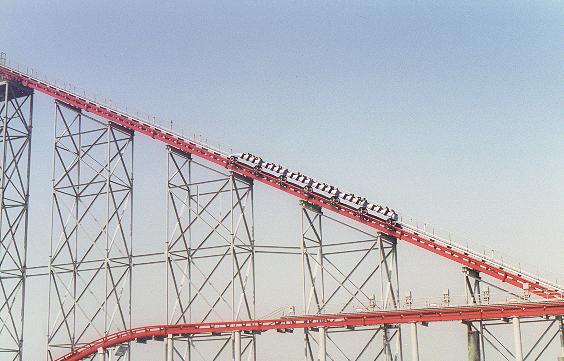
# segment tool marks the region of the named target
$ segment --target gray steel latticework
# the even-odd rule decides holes
[[[562,316],[552,318],[548,317],[537,319],[523,319],[522,321],[517,318],[509,319],[466,322],[468,337],[468,361],[502,360],[515,360],[520,361],[532,359],[537,360],[544,360],[549,347],[560,340],[562,354],[564,355],[564,332]],[[507,302],[527,302],[532,295],[526,289],[519,293],[512,291],[486,281],[482,278],[479,272],[463,267],[464,281],[467,303],[471,305],[486,305],[490,303],[490,289],[506,297]],[[521,329],[528,329],[530,335],[535,335],[527,345],[521,343]],[[507,333],[503,334],[504,326],[513,323],[514,332],[513,337],[508,337]]]
[[[48,359],[52,360],[62,353],[67,352],[88,341],[131,326],[132,223],[133,157],[133,133],[116,125],[90,117],[63,103],[56,102],[53,177],[51,248],[49,263]],[[128,351],[122,357],[128,358]]]
[[[395,309],[399,307],[399,281],[397,265],[397,240],[389,236],[381,234],[375,235],[355,226],[324,214],[320,207],[301,201],[302,237],[301,241],[304,297],[304,314],[325,314],[364,311],[373,311],[379,309]],[[402,360],[401,330],[399,326],[351,329],[347,331],[326,329],[304,329],[305,361],[348,360],[380,360],[393,361]]]
[[[255,319],[255,280],[254,269],[255,261],[253,211],[253,182],[234,173],[220,170],[198,162],[189,155],[168,148],[168,217],[166,253],[167,279],[167,320],[169,324],[200,322],[217,320]],[[256,360],[255,334],[238,334],[184,337],[170,337],[167,341],[167,360],[213,360],[240,359]]]
[[[2,360],[22,360],[25,286],[28,222],[30,154],[33,104],[33,90],[24,87],[15,83],[3,81],[0,85],[0,114],[2,120],[1,137],[1,163],[0,200],[1,204],[0,219],[0,353]]]

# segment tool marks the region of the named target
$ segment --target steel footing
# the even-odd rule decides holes
[[[3,360],[16,360],[21,361],[23,357],[23,335],[25,292],[29,194],[29,179],[32,121],[33,103],[33,90],[11,82],[0,81],[0,93],[1,141],[0,222],[0,313],[0,352]]]
[[[311,314],[364,311],[380,309],[394,309],[398,307],[399,289],[397,262],[397,240],[384,234],[375,235],[368,231],[324,214],[320,208],[302,201],[301,206],[302,233],[301,242],[303,278],[304,314]],[[402,360],[401,330],[399,326],[353,328],[346,332],[327,329],[304,329],[304,357],[305,361],[322,360],[382,360],[391,361]]]
[[[166,257],[167,275],[167,319],[170,324],[226,320],[255,319],[255,265],[253,195],[253,185],[252,180],[197,162],[190,155],[168,148],[168,196]],[[234,333],[207,336],[175,337],[171,340],[173,344],[169,360],[256,360],[255,334]]]
[[[112,124],[92,118],[63,103],[55,102],[55,112],[52,209],[51,249],[49,260],[49,295],[47,357],[51,360],[74,349],[84,343],[131,326],[132,223],[133,159],[133,133]],[[112,360],[129,358],[129,352],[122,347]]]

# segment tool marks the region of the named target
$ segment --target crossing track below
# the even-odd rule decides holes
[[[184,336],[199,334],[227,334],[235,332],[252,333],[260,333],[274,330],[284,333],[289,333],[296,329],[343,328],[350,328],[380,325],[392,325],[422,322],[432,322],[496,320],[508,319],[515,317],[550,317],[564,314],[564,300],[551,301],[492,305],[413,309],[332,315],[323,315],[277,318],[273,319],[190,324],[160,325],[134,328],[118,332],[81,346],[73,352],[56,359],[56,361],[76,361],[84,359],[96,353],[100,349],[107,349],[115,346],[133,341],[144,343],[149,340],[162,340],[169,335]]]

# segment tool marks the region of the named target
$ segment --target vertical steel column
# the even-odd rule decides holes
[[[320,207],[306,202],[301,202],[302,210],[301,224],[302,232],[302,239],[300,244],[302,253],[302,274],[303,290],[304,314],[317,314],[324,312],[325,302],[325,290],[323,260],[323,236],[321,219],[322,217],[322,211]],[[304,328],[304,356],[306,360],[314,360],[311,341],[312,336],[310,330]],[[319,332],[319,339],[315,341],[319,346],[318,355],[315,359],[320,360],[321,356],[326,357],[326,333],[324,329],[323,332]]]
[[[382,309],[397,309],[399,305],[399,275],[397,267],[397,239],[380,232],[379,237],[381,286]],[[386,361],[394,361],[403,359],[402,351],[401,330],[401,325],[394,327],[387,325],[383,327],[383,333],[384,353]],[[388,255],[385,253],[387,248],[390,250]],[[396,344],[393,350],[392,346],[394,340]]]
[[[521,335],[520,320],[518,317],[514,317],[512,320],[513,325],[515,350],[515,360],[518,361],[523,361],[523,355],[522,342]]]
[[[242,354],[241,341],[241,331],[237,331],[233,333],[234,341],[234,361],[241,361]]]
[[[4,359],[18,361],[23,360],[25,288],[28,222],[29,192],[29,180],[33,103],[33,90],[12,82],[0,81],[0,115],[2,123],[1,145],[0,218],[0,341],[0,350]]]
[[[472,304],[477,305],[482,303],[481,296],[480,284],[481,278],[479,272],[475,270],[465,267],[462,268],[464,276],[466,301],[468,304]]]
[[[302,233],[300,243],[302,258],[302,271],[304,314],[310,314],[366,311],[380,309],[392,309],[398,307],[398,297],[399,293],[397,267],[396,239],[383,235],[374,236],[371,231],[362,229],[353,224],[333,218],[323,213],[320,207],[301,201],[300,206]],[[384,327],[351,328],[344,332],[323,328],[304,329],[304,357],[306,361],[326,359],[371,360],[377,359],[394,360],[402,360],[400,329],[398,326],[388,325]],[[349,240],[351,234],[362,239]],[[381,336],[383,341],[380,345],[377,336]],[[377,301],[375,294],[379,291],[380,295]]]
[[[410,325],[411,331],[411,343],[412,357],[412,361],[419,361],[418,337],[417,330],[417,323],[413,323]]]
[[[484,326],[482,321],[478,321],[479,329],[476,329],[473,322],[466,323],[467,327],[468,359],[468,361],[481,361],[483,356],[485,360],[484,349],[484,336],[483,334]],[[482,300],[480,286],[480,280],[481,280],[479,272],[469,268],[463,267],[465,293],[466,297],[466,301],[468,304],[477,305],[482,303]]]
[[[326,340],[327,342],[326,335],[326,328],[320,328],[319,331],[319,353],[318,360],[321,361],[326,361],[327,359],[327,355]]]
[[[51,250],[49,261],[49,295],[47,343],[48,361],[74,349],[84,343],[131,326],[132,223],[133,161],[133,133],[116,125],[84,115],[81,111],[63,103],[55,102],[55,111],[52,211]],[[129,351],[124,351],[120,358],[129,358]]]
[[[166,341],[166,361],[172,361],[174,357],[174,340],[173,335],[168,335]]]
[[[99,348],[97,353],[98,357],[97,356],[97,361],[106,361],[106,350],[103,349],[103,348]]]
[[[166,259],[167,269],[167,318],[169,324],[218,320],[254,319],[255,315],[255,283],[254,266],[255,258],[254,239],[253,186],[252,181],[233,173],[228,173],[193,160],[189,154],[168,148],[168,195]],[[175,343],[175,354],[183,360],[191,360],[197,355],[197,359],[224,360],[235,355],[238,346],[234,334],[216,334],[209,336],[194,336]],[[251,360],[256,359],[255,334],[241,334],[241,353]]]
[[[558,319],[558,330],[560,334],[560,340],[561,352],[561,356],[559,357],[559,361],[564,361],[564,321],[562,316],[559,316]]]

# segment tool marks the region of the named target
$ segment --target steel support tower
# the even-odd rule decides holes
[[[564,329],[562,325],[562,316],[555,317],[529,318],[522,320],[518,317],[514,317],[497,320],[466,322],[468,337],[468,361],[505,360],[515,360],[520,361],[532,359],[541,360],[547,357],[546,352],[552,344],[559,342],[562,349],[560,359],[564,359]],[[531,295],[526,288],[520,294],[485,281],[477,271],[463,267],[464,281],[468,305],[489,305],[491,300],[491,288],[498,294],[504,295],[506,302],[529,302]],[[535,335],[528,347],[522,344],[522,329],[527,326],[530,335]],[[501,333],[512,323],[513,332],[510,337]]]
[[[25,293],[28,222],[29,192],[29,180],[33,103],[33,90],[12,82],[0,81],[0,114],[2,120],[1,129],[1,163],[0,200],[1,204],[0,215],[0,327],[0,357],[4,360],[22,360]]]
[[[131,326],[132,221],[133,163],[133,133],[114,124],[87,116],[79,110],[56,100],[55,107],[51,248],[49,260],[49,299],[47,342],[48,346],[48,360],[52,360],[63,352],[71,351],[93,337],[102,337],[113,331],[125,329]],[[119,358],[129,357],[122,347]]]
[[[363,229],[324,214],[320,207],[300,201],[302,228],[301,244],[303,279],[304,314],[308,315],[395,309],[399,306],[399,281],[397,263],[397,239],[380,233],[376,235]],[[401,330],[399,326],[388,325],[380,327],[363,327],[347,329],[352,332],[320,328],[304,329],[304,353],[306,361],[346,360],[380,360],[391,361],[402,360]]]
[[[166,254],[167,278],[167,320],[169,324],[250,319],[255,319],[255,264],[253,198],[253,181],[231,172],[227,172],[196,161],[188,154],[168,148],[168,210]],[[218,334],[210,336],[172,337],[167,339],[167,361],[178,360],[256,360],[255,334],[243,334],[236,332],[231,334]]]

